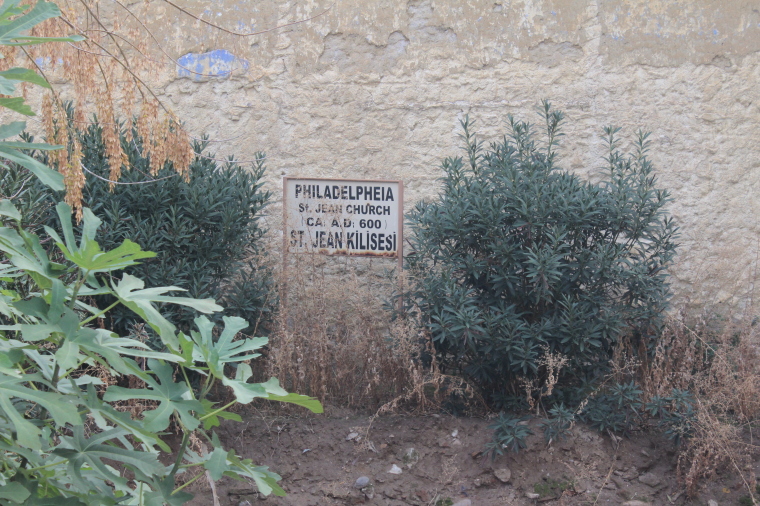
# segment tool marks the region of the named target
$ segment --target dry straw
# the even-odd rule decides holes
[[[725,468],[741,477],[751,497],[755,496],[755,478],[750,462],[759,453],[753,430],[760,418],[760,355],[758,349],[760,334],[753,318],[702,317],[692,320],[682,315],[671,318],[651,360],[640,367],[641,381],[647,396],[666,396],[675,388],[688,390],[694,395],[694,418],[692,424],[693,435],[682,444],[679,454],[678,475],[690,497],[696,495],[700,488]]]
[[[414,411],[439,410],[442,404],[453,396],[471,401],[474,397],[474,391],[460,379],[442,374],[437,364],[429,337],[415,318],[393,317],[389,302],[398,281],[376,275],[381,269],[369,259],[342,260],[297,254],[288,269],[287,297],[281,297],[287,304],[287,312],[281,310],[275,331],[271,337],[267,363],[267,373],[280,379],[287,389],[315,396],[328,405],[358,409],[366,412],[385,413],[403,410]]]

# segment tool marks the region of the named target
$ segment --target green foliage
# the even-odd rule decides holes
[[[274,377],[265,383],[249,383],[251,368],[245,361],[254,358],[267,339],[235,340],[247,323],[239,317],[223,317],[224,329],[218,332],[205,316],[194,320],[199,332],[181,333],[156,307],[180,306],[208,314],[223,310],[212,300],[166,295],[181,290],[176,287],[145,288],[143,280],[121,271],[156,256],[127,239],[103,250],[95,238],[104,223],[86,208],[78,234],[70,220],[71,209],[63,202],[56,205],[61,234],[46,225],[43,238],[35,232],[41,228],[24,211],[40,211],[45,199],[30,176],[17,169],[0,174],[0,400],[0,506],[58,504],[62,505],[183,504],[193,498],[182,489],[207,473],[216,481],[223,476],[254,482],[262,493],[283,495],[276,474],[223,448],[213,429],[221,419],[240,419],[226,410],[233,405],[263,398],[299,404],[319,413],[323,409],[316,400],[284,391]],[[43,20],[61,14],[54,4],[40,0],[33,7],[19,6],[19,0],[6,0],[0,8],[0,45],[32,44],[52,40],[25,36],[23,32]],[[123,306],[134,313],[133,318],[152,329],[165,352],[154,351],[143,342],[91,325],[94,321]],[[0,156],[23,167],[54,190],[64,189],[60,175],[20,150],[57,150],[57,146],[0,141]],[[46,85],[43,79],[22,68],[0,73],[0,93],[13,92],[11,80],[19,80]],[[146,388],[129,390],[114,384],[104,390],[102,380],[90,372],[96,368],[121,380],[131,377],[141,380]],[[166,467],[158,457],[172,450],[162,439],[172,422],[182,439],[173,464]],[[230,386],[235,399],[220,407],[206,397],[217,381]],[[154,403],[138,415],[116,409],[112,402],[132,403],[138,398]],[[22,121],[0,126],[0,139],[19,135],[25,126]],[[0,105],[28,115],[32,113],[21,99],[1,100]],[[202,440],[210,450],[199,454],[188,449],[191,433]],[[188,370],[203,378],[197,396],[188,379]],[[114,301],[103,310],[91,305],[99,296]],[[176,476],[195,471],[197,475],[177,487]],[[225,373],[236,368],[234,379]],[[21,211],[13,202],[23,203]]]
[[[441,165],[445,174],[437,200],[418,203],[409,216],[413,251],[406,260],[417,284],[403,299],[420,313],[431,334],[440,363],[446,370],[458,372],[496,399],[520,394],[522,378],[540,385],[548,372],[544,361],[549,354],[565,356],[569,361],[560,374],[559,385],[575,385],[604,374],[616,343],[624,336],[633,340],[632,349],[651,348],[656,340],[669,295],[665,269],[674,257],[676,228],[664,209],[670,195],[657,187],[652,165],[647,156],[647,134],[639,133],[633,154],[624,155],[619,151],[615,128],[606,129],[607,158],[602,182],[591,183],[558,168],[556,151],[563,115],[545,102],[541,110],[547,139],[542,143],[533,133],[532,125],[509,118],[510,135],[486,148],[474,135],[470,119],[462,121],[466,157],[446,158]]]
[[[28,5],[19,5],[21,0],[5,0],[0,7],[0,46],[27,46],[53,41],[74,42],[84,40],[80,35],[61,38],[29,37],[24,33],[46,19],[60,16],[60,9],[53,2],[39,1],[30,9]],[[33,149],[44,150],[57,149],[61,147],[47,144],[30,144],[5,140],[20,135],[27,125],[23,120],[0,125],[0,158],[5,166],[9,161],[24,167],[38,178],[44,184],[56,190],[64,190],[63,176],[23,152],[19,149]],[[15,93],[16,82],[26,82],[49,88],[50,86],[44,78],[30,69],[14,67],[0,72],[0,95],[11,95]],[[26,116],[36,115],[22,97],[0,97],[0,106]],[[2,195],[6,193],[4,187],[0,187]],[[0,58],[5,58],[5,54],[0,54]]]
[[[46,226],[46,233],[57,249],[61,262],[51,261],[38,236],[23,229],[20,212],[7,200],[0,201],[0,215],[14,226],[0,226],[1,278],[6,289],[0,291],[0,491],[0,504],[70,504],[74,505],[135,504],[182,504],[193,498],[176,485],[177,476],[203,465],[216,480],[224,476],[254,481],[262,493],[283,495],[277,475],[224,449],[213,431],[220,418],[238,418],[225,410],[237,402],[246,404],[258,397],[299,404],[319,413],[322,407],[316,400],[284,391],[275,378],[263,383],[249,383],[251,368],[245,361],[258,357],[256,351],[267,343],[265,338],[235,340],[247,323],[238,317],[224,317],[224,328],[217,331],[206,317],[195,318],[196,331],[183,334],[156,309],[157,304],[181,305],[206,314],[222,310],[213,300],[165,295],[178,287],[145,288],[142,280],[128,274],[117,277],[117,271],[134,266],[138,261],[155,257],[127,239],[114,250],[103,251],[94,237],[103,223],[87,208],[78,238],[70,221],[71,209],[63,202],[55,206],[62,226],[61,234]],[[106,312],[88,304],[92,297],[106,295],[131,311],[157,334],[166,352],[152,351],[145,343],[90,325]],[[100,368],[118,378],[132,376],[144,382],[145,388],[131,389],[112,384],[102,393],[102,380],[88,373],[91,368]],[[161,438],[173,422],[183,438],[173,465],[163,466],[158,457],[171,449]],[[222,407],[205,398],[218,380],[230,387],[235,399]],[[134,416],[114,408],[113,402],[131,403],[138,399],[153,401],[154,407]],[[212,450],[198,455],[187,447],[192,432]],[[190,370],[204,378],[197,397],[187,378]],[[9,288],[23,279],[33,289],[23,296]],[[135,476],[129,481],[113,467],[114,463]],[[234,379],[224,372],[236,368]]]
[[[14,163],[8,163],[0,173],[0,199],[11,199],[23,218],[22,225],[26,230],[41,231],[54,204],[49,187],[40,182],[29,170]],[[22,149],[21,153],[36,158],[41,153]],[[22,139],[29,139],[23,132]]]
[[[610,388],[590,398],[580,418],[601,432],[610,431],[627,435],[634,429],[638,422],[644,421],[641,415],[642,404],[641,399],[642,392],[632,380],[630,383],[619,383]]]
[[[654,396],[645,404],[645,408],[651,417],[657,420],[658,427],[664,430],[665,435],[678,446],[686,439],[690,438],[694,434],[693,423],[695,422],[694,401],[693,395],[688,391],[674,388],[669,396]]]
[[[569,434],[570,430],[575,419],[573,411],[565,407],[564,404],[560,403],[549,410],[550,418],[543,419],[540,425],[544,432],[545,439],[548,443],[565,439]]]
[[[510,449],[514,454],[527,447],[526,438],[533,433],[526,422],[531,419],[529,416],[523,417],[517,417],[507,413],[500,413],[498,419],[488,427],[494,430],[493,440],[486,444],[486,450],[494,459],[496,455],[503,455],[504,449]]]
[[[203,153],[208,143],[195,143],[196,157],[190,166],[186,181],[168,162],[154,177],[149,175],[150,159],[143,155],[142,142],[133,128],[133,141],[128,141],[123,130],[120,140],[130,163],[123,167],[119,183],[110,188],[108,181],[110,171],[101,127],[96,123],[78,132],[83,150],[82,164],[87,170],[83,201],[103,222],[99,237],[104,248],[113,249],[127,238],[158,255],[154,258],[128,268],[125,272],[140,278],[149,286],[177,285],[186,289],[191,297],[218,299],[226,308],[226,315],[241,317],[255,325],[266,319],[273,304],[274,293],[272,272],[263,260],[261,216],[271,194],[263,190],[264,154],[258,153],[251,168],[233,162],[217,163],[209,153]],[[197,313],[188,307],[165,307],[164,316],[187,333]],[[120,308],[110,312],[106,326],[120,333],[128,332],[135,321],[130,312]],[[102,307],[108,306],[112,301],[100,297],[96,302]],[[150,341],[153,346],[158,344],[155,338]]]
[[[533,488],[535,493],[539,494],[540,499],[555,498],[559,498],[565,490],[573,489],[574,485],[574,481],[566,478],[561,479],[563,480],[546,479],[535,484]]]

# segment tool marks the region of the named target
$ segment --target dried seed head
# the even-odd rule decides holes
[[[81,161],[83,156],[80,142],[76,136],[73,140],[73,147],[68,166],[68,173],[65,179],[66,191],[65,202],[70,205],[75,215],[77,222],[80,222],[82,218],[82,192],[85,182],[85,177],[82,168]]]

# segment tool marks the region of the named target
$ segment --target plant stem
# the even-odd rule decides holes
[[[201,472],[196,476],[192,479],[182,485],[174,490],[170,495],[174,495],[175,494],[184,488],[188,486],[196,481],[201,477],[204,476],[205,472]]]
[[[180,449],[178,452],[176,460],[174,465],[170,473],[170,476],[174,476],[180,465],[189,442],[190,432],[180,423],[183,430],[183,438]]]
[[[107,312],[119,304],[118,300],[112,304],[98,313],[80,322],[80,326],[82,326],[91,321],[99,317]]]
[[[76,305],[78,293],[85,281],[87,275],[85,270],[85,273],[83,268],[78,274],[78,278],[72,292],[70,304],[69,309],[74,310]]]
[[[195,398],[191,384],[186,373],[186,369],[181,365],[179,366],[182,372],[185,381],[191,395]]]
[[[51,463],[45,465],[32,468],[25,470],[28,471],[36,471],[47,468],[67,462],[67,460],[63,460]]]
[[[60,376],[59,380],[63,379],[69,375],[71,373],[79,369],[80,366],[87,361],[87,360],[91,358],[89,356],[85,356],[79,362],[76,366],[71,369]]]
[[[234,400],[224,406],[213,411],[199,418],[200,422],[223,411],[238,402]]]

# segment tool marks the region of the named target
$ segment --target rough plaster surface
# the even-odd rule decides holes
[[[670,189],[675,200],[670,209],[682,229],[681,246],[673,274],[677,299],[697,305],[719,303],[742,307],[751,301],[760,237],[760,4],[743,0],[438,0],[361,0],[311,1],[185,0],[183,7],[223,26],[241,31],[263,30],[330,10],[310,21],[248,38],[232,38],[159,5],[150,24],[175,59],[223,50],[226,58],[246,63],[222,77],[188,76],[182,69],[168,68],[160,79],[159,92],[186,122],[191,132],[229,140],[215,144],[217,153],[245,159],[260,149],[268,153],[268,182],[277,200],[281,197],[281,176],[403,179],[407,211],[415,201],[436,196],[440,159],[458,152],[458,120],[469,114],[486,140],[503,134],[507,113],[535,120],[533,108],[541,98],[548,98],[567,115],[561,166],[591,177],[602,164],[601,127],[610,124],[621,126],[630,139],[638,127],[652,132],[652,152],[661,185]],[[278,202],[270,208],[270,227],[279,235],[280,208]]]

